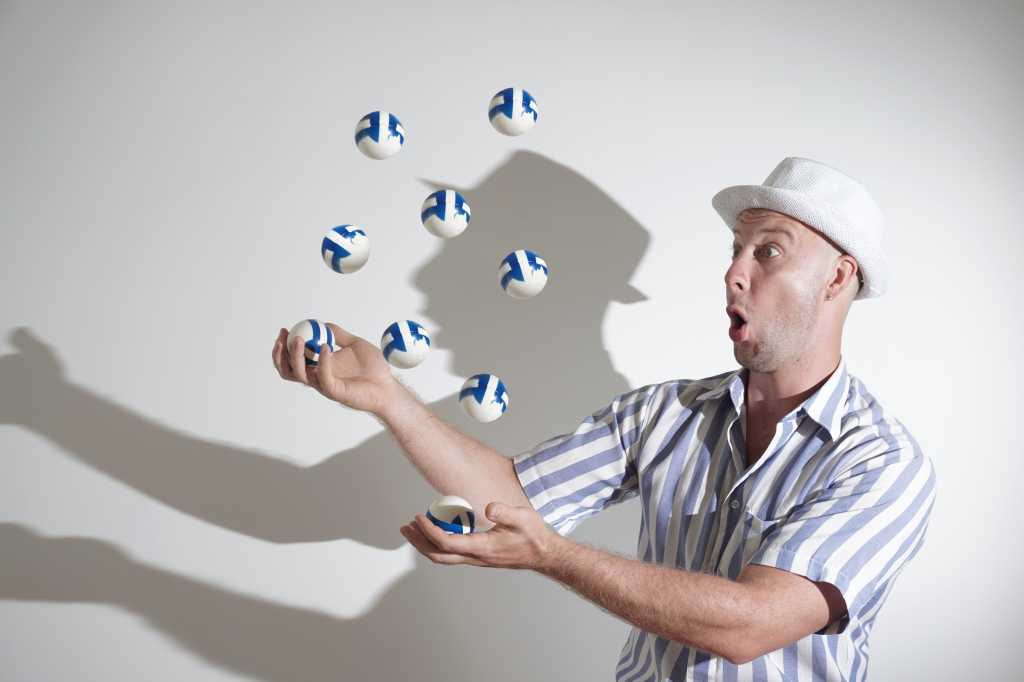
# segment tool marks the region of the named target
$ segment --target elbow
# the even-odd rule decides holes
[[[731,663],[735,665],[742,665],[750,662],[761,656],[766,652],[761,649],[758,642],[750,635],[749,631],[743,631],[731,642],[723,656]]]
[[[697,645],[691,640],[680,638],[673,638],[674,641],[683,646],[690,647],[696,646],[710,654],[724,659],[737,666],[745,664],[757,658],[762,654],[754,651],[751,647],[743,647],[731,642],[723,642],[716,646],[701,646]]]
[[[744,653],[736,653],[724,656],[729,662],[737,666],[743,665],[752,661],[759,656]]]
[[[684,646],[699,648],[714,656],[724,659],[737,666],[748,663],[762,656],[767,652],[761,645],[761,641],[755,637],[752,629],[745,627],[736,627],[728,631],[719,631],[719,635],[702,641],[683,637],[672,637],[673,640]]]
[[[735,665],[742,665],[750,662],[766,653],[762,645],[762,641],[756,618],[759,612],[759,607],[753,595],[748,593],[735,617],[732,626],[728,632],[728,636],[724,638],[723,657]]]

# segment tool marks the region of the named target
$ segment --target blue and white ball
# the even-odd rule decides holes
[[[530,250],[522,249],[511,253],[502,260],[499,269],[501,287],[509,296],[519,299],[531,298],[539,293],[546,285],[549,273],[547,263],[539,256]]]
[[[370,250],[370,242],[366,232],[362,229],[350,224],[345,224],[333,228],[327,232],[322,241],[322,256],[326,265],[336,272],[341,273],[352,273],[362,268],[369,258]]]
[[[426,513],[427,518],[435,525],[448,533],[461,534],[468,534],[475,531],[475,515],[469,502],[459,496],[447,495],[439,498],[430,505]]]
[[[465,230],[469,223],[471,216],[470,206],[463,196],[455,190],[445,189],[430,194],[424,201],[421,208],[421,222],[430,233],[440,238],[449,238],[457,236]]]
[[[463,410],[470,416],[480,422],[487,423],[496,420],[506,412],[509,406],[509,396],[505,386],[501,379],[494,375],[484,373],[475,375],[466,380],[460,391],[459,402]]]
[[[303,338],[305,362],[306,366],[317,366],[321,345],[327,345],[332,352],[336,350],[333,333],[327,325],[315,319],[306,319],[294,325],[289,332],[287,339],[287,345],[289,349],[294,338],[298,337]]]
[[[510,87],[496,93],[491,99],[488,112],[490,123],[498,132],[510,136],[516,136],[528,132],[536,123],[539,113],[536,101],[525,89]]]
[[[381,341],[381,349],[386,359],[392,366],[402,369],[410,369],[420,364],[426,357],[430,349],[431,342],[425,327],[414,321],[406,320],[392,323],[384,331]]]
[[[399,120],[394,114],[384,111],[375,111],[363,116],[357,124],[355,132],[355,142],[360,151],[365,155],[373,159],[380,160],[392,156],[401,150],[405,142],[406,132]]]

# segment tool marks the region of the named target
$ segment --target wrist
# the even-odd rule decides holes
[[[574,560],[582,549],[581,545],[552,530],[549,543],[542,554],[536,571],[550,578],[557,579],[564,573],[564,568]]]
[[[372,412],[390,428],[395,427],[418,406],[418,401],[396,377],[392,377],[390,381],[384,384],[380,393],[380,397],[377,408]]]

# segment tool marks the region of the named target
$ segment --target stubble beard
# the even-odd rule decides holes
[[[734,355],[737,362],[751,371],[761,373],[770,373],[799,362],[802,356],[809,352],[813,346],[813,333],[817,323],[819,314],[815,293],[808,287],[796,303],[781,313],[771,318],[757,321],[756,337],[745,343],[734,343]]]

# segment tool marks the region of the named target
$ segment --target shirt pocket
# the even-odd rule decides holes
[[[705,570],[708,552],[713,543],[719,512],[716,495],[704,501],[703,507],[694,509],[682,507],[671,511],[663,541],[661,560],[667,565],[698,572]],[[657,536],[651,540],[657,541]]]
[[[720,555],[718,568],[716,572],[731,579],[736,579],[744,567],[749,564],[750,560],[775,526],[782,522],[783,518],[763,518],[757,514],[743,510],[733,525],[730,537],[725,539],[724,551]]]

